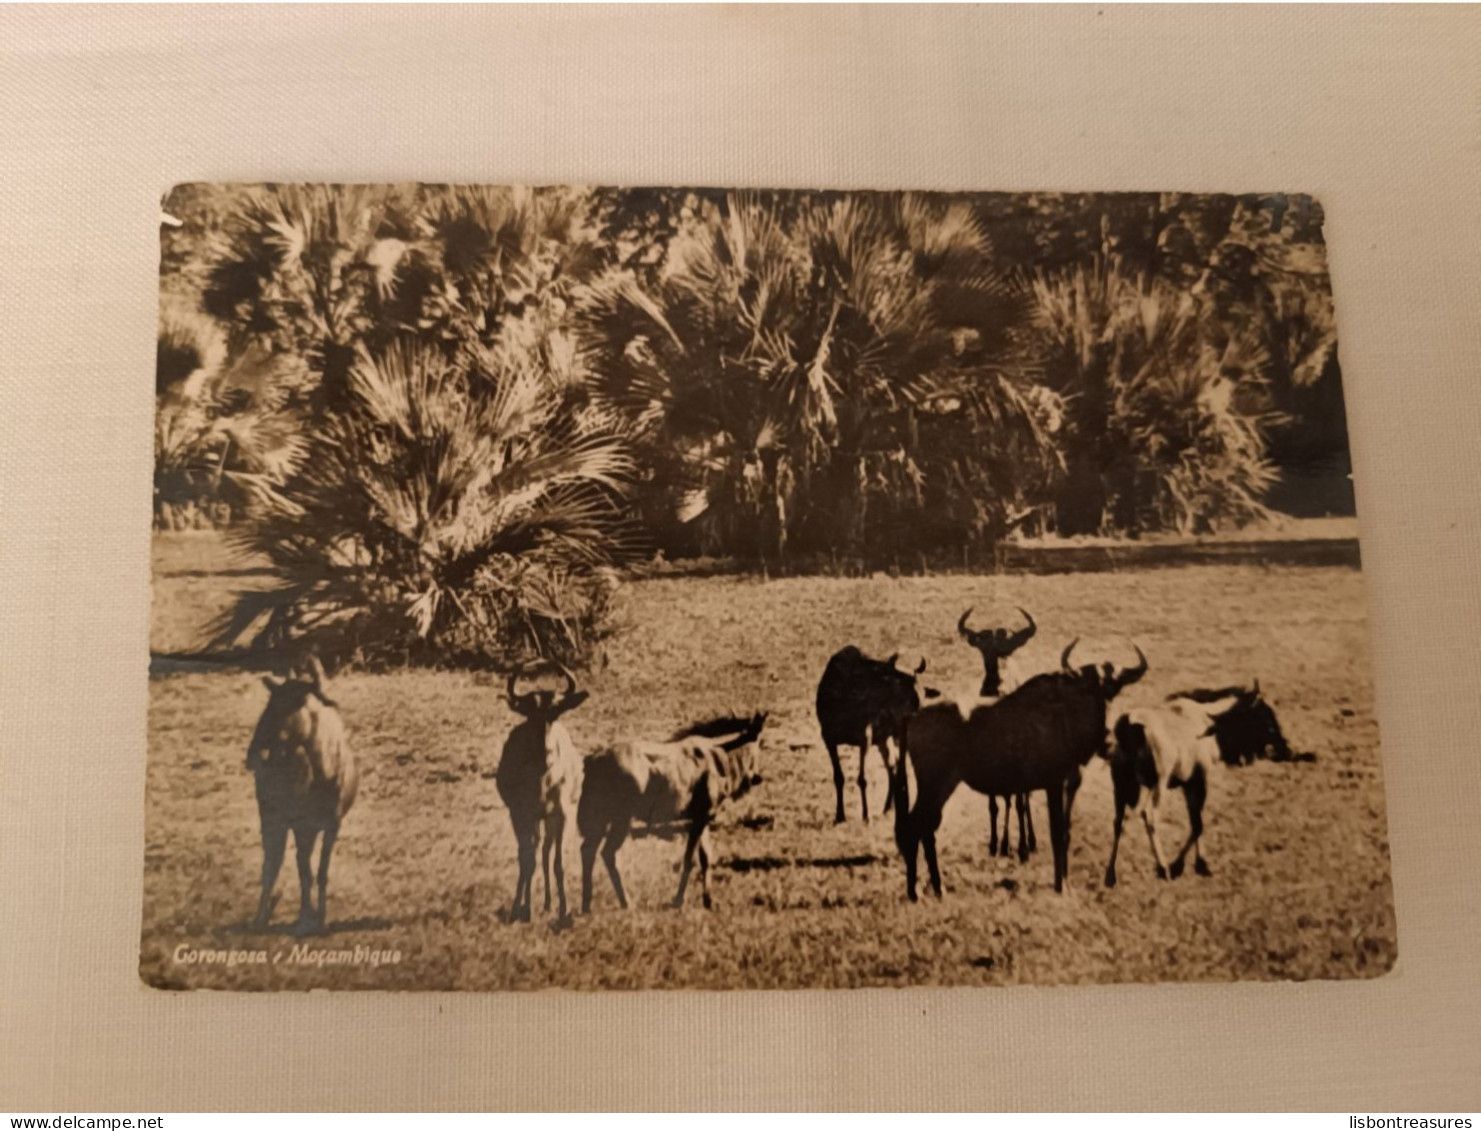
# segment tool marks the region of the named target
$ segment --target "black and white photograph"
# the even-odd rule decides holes
[[[546,186],[182,183],[161,199],[141,978],[167,990],[704,990],[1338,980],[1382,977],[1398,958],[1378,720],[1334,302],[1319,199],[1307,193],[897,191]]]

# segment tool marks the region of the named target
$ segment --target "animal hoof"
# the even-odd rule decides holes
[[[1027,863],[1030,856],[1030,850],[1026,848],[1022,848],[1019,850],[1018,857],[1020,863]]]
[[[1156,865],[1156,875],[1159,880],[1166,880],[1169,878],[1167,870],[1163,865]]]
[[[707,910],[711,910],[713,906],[711,897],[706,893],[702,898],[703,907]]]
[[[1106,888],[1113,888],[1116,886],[1117,880],[1116,874],[1112,871],[1108,871],[1105,876],[1104,883]]]
[[[1195,860],[1194,869],[1197,874],[1204,877],[1208,877],[1212,874],[1210,868],[1202,858]]]
[[[834,821],[835,825],[845,823],[845,814],[839,813],[835,815]]]
[[[1182,876],[1184,869],[1184,862],[1180,859],[1173,863],[1170,869],[1170,875],[1172,879],[1176,879]]]

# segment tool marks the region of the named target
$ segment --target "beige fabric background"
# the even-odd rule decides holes
[[[1478,703],[1481,422],[1481,26],[1476,8],[1129,8],[1092,7],[689,9],[208,8],[0,10],[0,842],[0,1110],[677,1106],[1450,1109],[1481,1107],[1481,721]],[[153,342],[159,193],[182,179],[361,179],[1007,189],[1304,190],[1326,203],[1378,672],[1401,946],[1395,974],[1358,983],[710,995],[169,995],[137,981],[145,742]]]

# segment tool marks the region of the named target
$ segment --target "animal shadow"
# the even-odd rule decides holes
[[[790,868],[839,868],[862,867],[885,862],[885,858],[871,853],[841,856],[789,859],[775,856],[733,857],[717,862],[716,866],[736,873],[761,872]]]
[[[218,927],[214,933],[218,937],[251,937],[255,936],[318,937],[358,932],[387,930],[396,926],[392,920],[379,917],[362,917],[354,919],[334,921],[312,932],[301,932],[293,922],[272,923],[264,927],[255,927],[249,919]]]

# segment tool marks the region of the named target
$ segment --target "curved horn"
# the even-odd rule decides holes
[[[974,608],[969,606],[961,616],[957,626],[959,634],[964,637],[969,637],[970,631],[967,626],[967,623]]]
[[[1118,687],[1124,687],[1139,680],[1147,671],[1149,666],[1146,656],[1138,645],[1133,642],[1133,646],[1139,658],[1139,665],[1135,668],[1123,669],[1117,678]]]
[[[1252,682],[1252,694],[1257,697],[1261,694],[1261,692],[1258,677],[1255,677]]]
[[[559,674],[565,679],[566,685],[564,695],[568,696],[574,693],[577,685],[574,675],[562,664],[558,661],[552,661],[554,667]]]
[[[1024,609],[1019,607],[1019,611],[1027,622],[1026,626],[1010,636],[1008,642],[1014,650],[1020,648],[1034,636],[1037,627],[1031,615]]]
[[[1061,657],[1061,667],[1063,671],[1070,672],[1073,670],[1069,662],[1072,651],[1078,642],[1079,637],[1075,637],[1071,642],[1064,650]]]
[[[326,675],[321,660],[316,653],[310,653],[306,662],[306,666],[310,677],[310,681],[322,699],[326,681]]]
[[[927,659],[923,656],[914,672],[915,675],[919,675],[925,672],[927,665]]]

